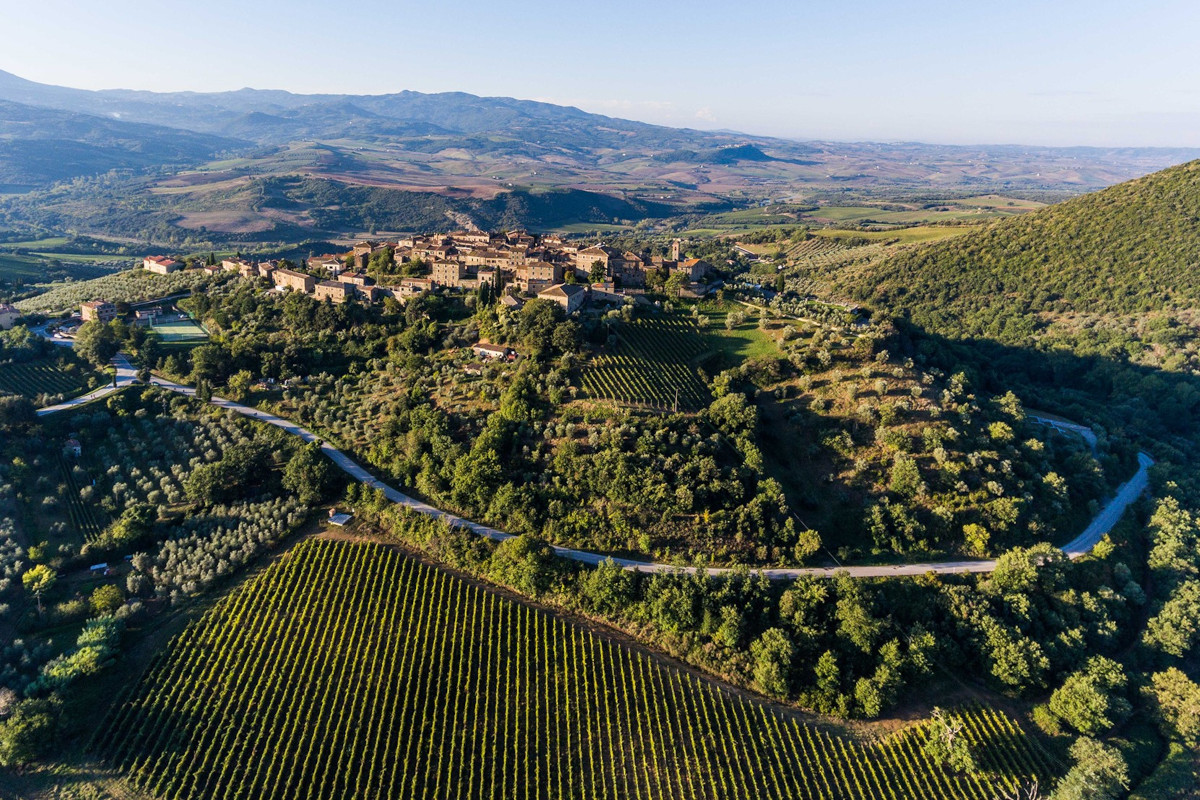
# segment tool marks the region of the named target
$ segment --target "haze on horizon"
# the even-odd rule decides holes
[[[657,124],[797,138],[978,144],[1200,147],[1200,61],[1193,55],[1200,26],[1200,4],[1183,0],[1150,0],[1136,9],[1114,1],[982,4],[919,0],[904,7],[878,0],[848,6],[759,0],[702,9],[680,0],[646,3],[617,0],[603,7],[530,0],[503,3],[451,0],[438,4],[363,0],[341,11],[314,0],[215,0],[185,8],[144,0],[116,0],[105,4],[52,0],[31,4],[0,0],[0,27],[8,33],[1,68],[34,81],[83,88],[218,91],[249,87],[308,93],[366,94],[452,91],[540,100]]]

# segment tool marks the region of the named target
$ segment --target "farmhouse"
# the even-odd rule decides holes
[[[154,273],[165,275],[182,269],[184,265],[180,262],[165,256],[147,256],[143,262],[143,268]]]
[[[14,326],[15,322],[22,314],[16,307],[8,304],[0,303],[0,330],[9,330]]]
[[[538,298],[552,301],[561,305],[569,315],[581,307],[586,299],[587,289],[583,286],[575,284],[557,284],[537,293]]]
[[[307,274],[287,269],[274,269],[271,273],[277,289],[289,289],[310,294],[314,291],[316,284],[315,278]],[[260,271],[262,266],[260,263]]]
[[[98,300],[85,302],[81,306],[81,317],[84,322],[95,321],[105,323],[110,322],[116,318],[117,312],[115,305],[106,301]]]
[[[487,360],[500,359],[512,360],[516,355],[516,351],[511,348],[486,342],[478,342],[472,346],[472,351],[477,355]]]

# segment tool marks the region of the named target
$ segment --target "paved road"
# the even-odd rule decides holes
[[[466,528],[479,535],[495,541],[511,538],[512,534],[456,516],[407,495],[381,481],[346,455],[307,429],[287,419],[213,395],[210,403],[275,426],[308,442],[318,441],[323,452],[342,470],[356,480],[372,488],[381,489],[389,500],[423,514]],[[996,560],[959,560],[884,566],[868,566],[789,568],[766,568],[758,571],[772,580],[786,580],[806,576],[832,577],[840,571],[859,578],[921,575],[926,574],[986,573],[995,570]],[[1116,523],[1129,505],[1133,503],[1148,486],[1147,470],[1154,462],[1146,453],[1138,453],[1139,469],[1118,491],[1082,533],[1062,548],[1071,559],[1088,553]],[[628,569],[646,572],[680,571],[694,573],[699,568],[617,558],[591,552],[554,546],[557,555],[576,561],[594,565],[608,558]],[[123,354],[114,359],[118,377],[118,387],[109,386],[68,402],[39,410],[37,415],[42,416],[75,407],[111,393],[135,380],[135,372]],[[194,398],[195,388],[154,377],[151,383]],[[730,571],[724,568],[708,568],[709,574],[721,574]]]
[[[1051,427],[1061,432],[1074,433],[1082,437],[1095,454],[1098,441],[1095,433],[1091,428],[1059,418],[1039,413],[1027,411],[1027,418],[1034,423]]]
[[[60,403],[37,410],[36,414],[40,417],[80,406],[104,397],[136,381],[136,371],[129,362],[124,354],[118,354],[111,362],[116,370],[116,381],[86,394]]]

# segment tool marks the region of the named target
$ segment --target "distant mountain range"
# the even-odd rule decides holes
[[[1131,148],[1054,148],[810,142],[659,126],[588,113],[576,108],[509,98],[485,98],[463,93],[362,95],[301,95],[283,91],[248,89],[216,93],[85,90],[40,84],[0,71],[0,194],[19,195],[0,202],[0,221],[85,225],[94,234],[117,228],[141,236],[171,230],[240,235],[294,225],[306,229],[336,216],[314,207],[298,217],[253,201],[268,180],[283,179],[438,195],[449,201],[384,202],[386,208],[446,207],[445,214],[469,216],[501,193],[543,198],[536,203],[501,201],[496,209],[545,208],[547,197],[567,203],[563,214],[551,209],[540,217],[570,222],[572,213],[586,211],[580,222],[612,222],[624,213],[680,214],[770,200],[906,193],[917,198],[992,192],[1077,193],[1109,185],[1200,156],[1200,150]],[[388,216],[393,225],[426,224],[429,214]],[[89,178],[82,186],[44,190],[73,178]],[[588,201],[581,193],[607,196]]]

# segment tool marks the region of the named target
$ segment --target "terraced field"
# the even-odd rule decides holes
[[[704,340],[694,323],[681,317],[655,317],[620,324],[616,349],[596,355],[583,369],[581,379],[583,390],[592,397],[663,410],[695,411],[711,402],[711,394],[693,363],[696,358],[706,352]]]
[[[726,800],[785,798],[995,798],[1035,776],[1051,777],[1050,765],[1017,725],[996,711],[971,710],[960,713],[980,769],[961,777],[932,766],[921,751],[926,729],[919,723],[870,746],[804,724],[795,716],[739,696],[554,617],[377,545],[309,540],[219,603],[172,641],[123,700],[112,707],[91,748],[144,792],[172,800],[199,798],[719,798]]]

